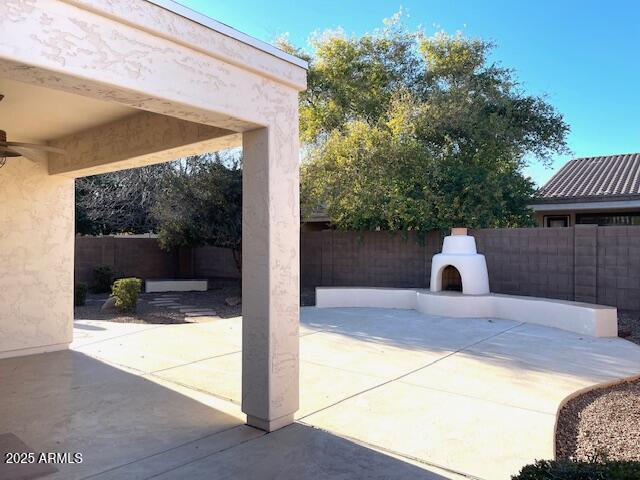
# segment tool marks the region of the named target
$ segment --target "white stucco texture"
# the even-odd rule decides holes
[[[0,254],[3,260],[0,350],[11,356],[10,350],[69,342],[71,335],[73,286],[73,178],[162,162],[189,155],[243,145],[243,317],[243,408],[250,424],[269,431],[290,423],[298,406],[299,192],[298,93],[306,88],[306,73],[303,61],[287,62],[286,55],[276,56],[145,0],[33,0],[0,2],[0,80],[26,83],[49,91],[75,95],[96,101],[118,106],[112,113],[131,110],[131,115],[97,125],[86,111],[87,126],[56,135],[40,130],[40,139],[66,150],[65,155],[53,154],[37,169],[21,160],[15,163],[21,171],[0,171],[0,189],[5,203],[0,214]],[[41,116],[32,121],[47,125]],[[78,115],[70,105],[68,116]]]
[[[463,234],[453,234],[444,238],[442,253],[434,255],[432,260],[430,288],[432,292],[438,292],[442,290],[442,278],[444,269],[449,266],[455,267],[460,274],[462,282],[462,290],[464,294],[481,295],[490,293],[486,261],[484,255],[478,254],[474,237],[470,236]]]
[[[458,318],[497,318],[547,326],[595,337],[617,337],[617,309],[613,307],[545,298],[493,294],[483,295],[467,295],[456,292],[432,292],[422,289],[367,288],[362,287],[318,287],[316,291],[316,304],[318,308],[338,308],[343,307],[413,309],[425,314]]]
[[[0,171],[0,357],[21,355],[65,348],[72,339],[73,293],[74,207],[74,184],[72,179],[48,176],[46,164],[39,164],[20,158],[12,158]]]

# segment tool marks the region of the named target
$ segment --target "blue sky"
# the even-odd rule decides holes
[[[280,34],[287,33],[294,44],[304,47],[311,32],[340,27],[348,33],[360,34],[381,26],[383,18],[389,17],[401,8],[409,15],[405,20],[410,27],[423,26],[428,34],[441,30],[453,33],[460,31],[469,36],[493,40],[497,45],[493,59],[516,70],[525,90],[531,94],[544,95],[564,115],[572,130],[568,140],[575,156],[586,156],[636,152],[640,151],[640,0],[493,0],[415,0],[321,1],[285,0],[226,2],[203,0],[179,0],[182,4],[255,37],[270,42]],[[545,182],[570,157],[557,157],[551,170],[535,163],[526,170],[538,184]]]

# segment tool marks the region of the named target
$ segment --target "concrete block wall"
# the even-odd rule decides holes
[[[498,293],[545,297],[616,306],[621,309],[640,310],[640,226],[616,227],[598,227],[593,224],[564,228],[482,229],[470,231],[476,240],[479,252],[484,254],[487,260],[491,291]],[[441,250],[443,234],[431,231],[420,241],[412,231],[406,236],[384,232],[343,232],[327,230],[301,233],[301,282],[304,287],[327,286],[372,286],[429,288],[432,256]],[[154,239],[100,237],[77,237],[76,242],[76,280],[91,282],[92,268],[99,265],[110,265],[115,271],[143,278],[181,277],[186,273],[179,252],[166,252],[159,249]],[[198,278],[239,278],[231,250],[212,247],[201,247],[193,250],[191,276]]]
[[[476,237],[479,252],[484,254],[487,260],[491,290],[498,293],[554,298],[615,306],[622,309],[640,310],[640,226],[616,227],[600,227],[593,225],[579,225],[574,227],[562,228],[480,229],[469,232]],[[442,236],[436,232],[430,232],[421,244],[412,233],[406,240],[399,235],[390,235],[386,232],[348,232],[324,231],[320,232],[303,232],[301,238],[301,275],[303,286],[366,286],[429,287],[431,256],[441,250]]]
[[[405,240],[401,235],[387,232],[343,232],[326,230],[319,232],[303,232],[301,236],[301,277],[303,286],[362,286],[419,287],[429,282],[431,257],[439,246],[439,233],[431,232],[422,242],[418,241],[414,232],[410,232]]]
[[[216,277],[223,278],[231,278],[236,279],[240,278],[240,273],[235,263],[232,251],[226,248],[221,248],[210,246],[205,246],[193,249],[193,276],[197,278],[212,278]]]
[[[598,304],[614,305],[621,309],[640,310],[640,226],[625,226],[621,227],[606,227],[598,228],[596,233],[597,243],[597,275],[596,279]]]
[[[574,300],[589,303],[598,303],[598,293],[597,288],[598,268],[597,264],[598,252],[598,244],[597,237],[598,227],[594,225],[576,225],[574,230]]]
[[[74,269],[76,282],[84,282],[91,285],[93,280],[93,268],[100,266],[109,266],[117,274],[121,274],[125,276],[133,276],[144,279],[153,278],[176,278],[179,274],[179,256],[177,251],[165,251],[159,248],[157,240],[152,238],[100,237],[75,237],[75,262]]]
[[[184,248],[169,251],[161,250],[155,238],[106,237],[75,237],[75,280],[89,284],[93,282],[93,268],[100,266],[110,266],[115,273],[145,279],[178,278],[208,278],[219,277],[236,279],[241,277],[236,266],[230,249],[207,246],[192,249]]]
[[[569,300],[574,299],[574,240],[573,229],[522,229],[488,229],[474,230],[470,232],[476,239],[478,251],[485,255],[489,273],[490,287],[493,292],[518,295],[526,295]]]

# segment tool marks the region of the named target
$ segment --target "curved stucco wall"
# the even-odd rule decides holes
[[[72,339],[72,324],[69,320],[73,314],[74,182],[70,178],[49,176],[45,165],[34,163],[23,158],[9,158],[6,165],[0,169],[0,263],[2,270],[0,277],[0,357],[20,355],[64,348]]]
[[[456,318],[497,318],[547,326],[596,337],[617,337],[617,309],[613,307],[545,298],[517,296],[498,294],[476,295],[466,295],[455,292],[432,292],[422,289],[416,289],[361,287],[317,287],[316,292],[316,307],[323,308],[356,307],[414,309],[425,314]]]

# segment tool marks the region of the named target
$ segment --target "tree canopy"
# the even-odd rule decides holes
[[[554,153],[568,153],[566,138],[569,129],[561,114],[542,97],[527,95],[520,86],[513,71],[488,60],[493,45],[486,41],[441,33],[428,37],[420,31],[407,31],[397,15],[381,29],[358,37],[348,37],[339,31],[326,32],[312,39],[313,55],[309,55],[281,40],[280,47],[309,59],[308,89],[300,96],[300,130],[305,152],[301,175],[302,211],[306,216],[323,206],[334,226],[342,229],[427,230],[462,225],[472,227],[517,226],[531,224],[531,215],[526,206],[535,186],[523,173],[527,159],[548,162]]]
[[[158,223],[157,233],[160,246],[164,248],[209,245],[233,249],[236,265],[240,268],[242,225],[242,173],[240,159],[231,155],[222,155],[217,153],[190,157],[177,162],[174,167],[163,176],[160,187],[160,192],[152,209],[152,214]]]
[[[209,245],[233,249],[238,267],[240,265],[242,210],[242,174],[240,157],[232,151],[194,156],[163,164],[83,178],[76,181],[76,231],[81,234],[98,235],[129,233],[157,233],[160,246],[166,249],[184,246],[191,247]]]
[[[155,165],[91,176],[77,179],[75,184],[76,198],[76,233],[88,235],[105,235],[119,233],[139,234],[152,232],[156,230],[158,224],[151,214],[151,208],[156,202],[163,176],[172,169],[172,164]]]
[[[441,33],[428,37],[421,31],[407,31],[398,15],[373,33],[350,37],[337,30],[313,37],[311,55],[281,40],[278,46],[309,60],[308,89],[300,95],[300,132],[304,155],[301,174],[302,211],[305,216],[323,207],[334,225],[340,229],[422,231],[458,226],[479,227],[530,225],[531,216],[527,206],[534,184],[522,174],[528,160],[548,162],[555,153],[568,153],[566,139],[569,129],[561,114],[542,97],[525,94],[513,71],[489,60],[494,45],[483,40]],[[240,257],[242,177],[239,158],[211,154],[154,166],[81,179],[76,184],[78,233],[91,234],[156,232],[163,247],[210,245],[232,248]]]

